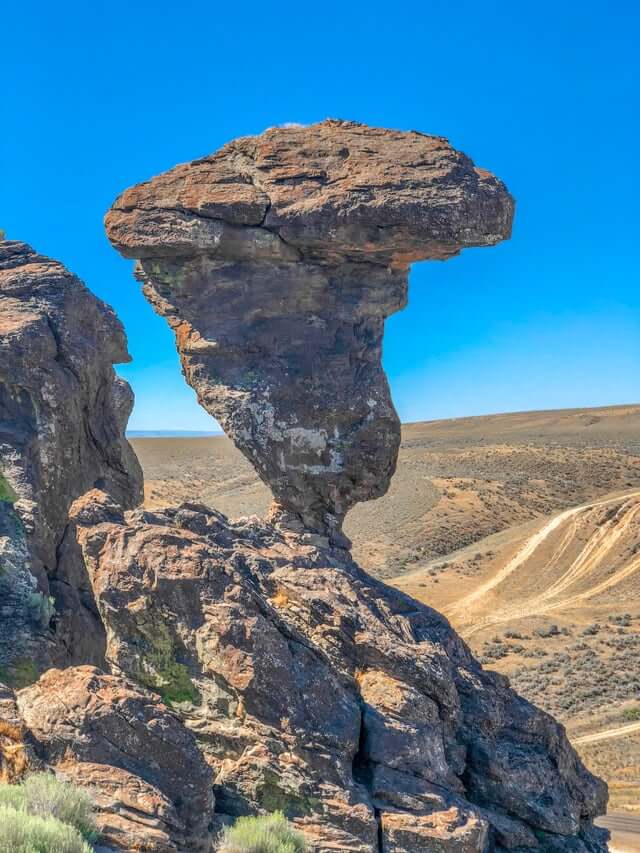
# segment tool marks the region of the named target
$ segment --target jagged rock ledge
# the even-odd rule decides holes
[[[214,804],[211,773],[200,752],[193,736],[156,696],[123,678],[105,674],[90,665],[49,670],[33,685],[14,693],[0,687],[0,778],[5,782],[17,781],[25,771],[48,769],[89,791],[94,799],[103,849],[163,853],[209,853],[213,839],[210,823]]]

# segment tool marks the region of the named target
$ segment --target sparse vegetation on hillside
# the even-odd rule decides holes
[[[397,470],[387,497],[357,505],[347,516],[345,531],[354,543],[354,555],[364,568],[379,577],[389,578],[414,571],[430,561],[455,563],[463,577],[479,576],[492,554],[475,548],[463,560],[451,554],[494,534],[614,491],[640,485],[639,406],[616,409],[517,414],[405,425]],[[266,513],[272,496],[240,452],[224,436],[204,439],[134,439],[133,444],[145,471],[147,505],[151,508],[190,499],[196,491],[209,504],[231,516]],[[428,582],[444,581],[439,567]]]
[[[219,853],[304,853],[307,849],[303,836],[294,830],[280,811],[270,815],[255,817],[242,817],[231,827],[224,832],[221,843],[218,849]]]

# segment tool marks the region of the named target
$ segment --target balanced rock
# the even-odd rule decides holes
[[[110,497],[95,491],[78,500],[72,511],[108,640],[107,659],[111,669],[161,693],[194,734],[214,774],[216,801],[214,820],[216,827],[239,815],[282,810],[305,832],[315,852],[399,853],[439,850],[482,853],[498,848],[583,853],[607,849],[591,820],[606,809],[606,786],[584,768],[559,723],[515,694],[502,675],[484,671],[441,615],[365,574],[342,548],[320,548],[305,537],[254,518],[232,523],[219,513],[198,505],[183,505],[172,510],[121,512]]]
[[[112,310],[86,289],[82,282],[59,263],[34,252],[27,244],[14,241],[0,241],[0,669],[17,684],[31,680],[48,660],[98,662],[104,653],[104,636],[79,550],[67,533],[69,505],[80,495],[97,484],[129,508],[142,500],[142,472],[123,432],[134,400],[128,385],[114,373],[113,364],[129,360],[123,328]]]
[[[120,195],[106,218],[107,235],[124,256],[139,259],[138,271],[147,297],[174,329],[185,375],[205,409],[214,415],[273,491],[279,520],[340,539],[343,516],[356,502],[384,495],[395,467],[401,432],[381,363],[384,319],[406,304],[409,263],[423,259],[446,259],[471,246],[491,246],[510,235],[514,203],[503,184],[439,137],[378,129],[351,122],[330,120],[308,127],[271,128],[260,136],[238,139],[212,155],[175,168]]]
[[[112,849],[153,853],[179,853],[211,850],[212,839],[210,826],[213,804],[210,770],[202,758],[192,735],[156,696],[121,678],[104,674],[89,665],[48,671],[38,682],[10,697],[0,694],[0,732],[12,731],[13,742],[5,746],[0,735],[0,760],[6,767],[17,754],[21,759],[21,774],[11,773],[9,781],[17,781],[26,771],[50,769],[58,775],[87,789],[95,802],[101,843]]]

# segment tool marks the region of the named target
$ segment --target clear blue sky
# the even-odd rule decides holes
[[[232,138],[285,122],[309,123],[329,116],[440,134],[505,180],[518,201],[513,240],[494,249],[471,250],[448,263],[424,263],[412,269],[409,308],[387,321],[385,363],[401,418],[412,420],[525,409],[613,404],[640,400],[640,290],[639,285],[640,178],[640,11],[637,2],[424,2],[223,3],[201,2],[36,2],[9,3],[2,11],[0,169],[0,227],[64,262],[115,308],[126,327],[134,363],[120,370],[132,383],[138,399],[130,426],[135,429],[209,429],[212,424],[181,377],[170,331],[145,303],[126,263],[108,246],[102,227],[103,214],[119,191],[180,162],[206,154]]]

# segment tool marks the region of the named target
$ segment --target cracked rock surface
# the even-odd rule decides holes
[[[501,675],[484,671],[441,615],[365,574],[343,549],[316,547],[315,537],[287,532],[254,518],[231,522],[215,511],[195,504],[154,512],[139,510],[125,513],[107,496],[95,490],[75,502],[72,513],[99,609],[107,631],[107,660],[113,671],[164,695],[194,735],[214,775],[217,826],[239,815],[282,809],[305,833],[317,852],[341,851],[410,853],[419,850],[482,851],[504,848],[550,851],[604,851],[605,846],[591,819],[606,808],[606,786],[585,769],[558,723],[514,693]]]
[[[34,252],[27,244],[16,241],[0,241],[0,611],[0,669],[18,684],[52,661],[100,662],[104,653],[104,635],[77,545],[66,536],[69,506],[77,497],[98,484],[126,506],[131,508],[142,500],[142,471],[123,434],[134,399],[129,386],[113,371],[113,364],[129,361],[124,330],[113,311],[58,262]]]
[[[0,719],[5,737],[9,727],[13,732],[13,755],[22,751],[28,769],[51,769],[64,779],[82,786],[91,793],[97,808],[97,824],[102,843],[112,849],[161,853],[205,852],[211,850],[210,816],[213,810],[211,772],[201,755],[192,735],[157,697],[125,679],[105,674],[90,665],[49,670],[37,683],[14,694],[0,694]],[[3,751],[0,744],[0,766]]]
[[[394,471],[401,432],[381,363],[384,319],[405,306],[409,263],[424,259],[445,259],[470,246],[491,246],[510,235],[514,203],[503,183],[438,137],[373,128],[352,122],[330,120],[308,127],[271,128],[261,135],[234,140],[213,155],[177,167],[120,195],[106,218],[107,234],[120,253],[139,260],[137,271],[149,301],[174,329],[185,376],[205,408],[216,418],[273,491],[276,501],[275,516],[288,525],[329,535],[340,542],[342,519],[354,503],[384,495]]]

